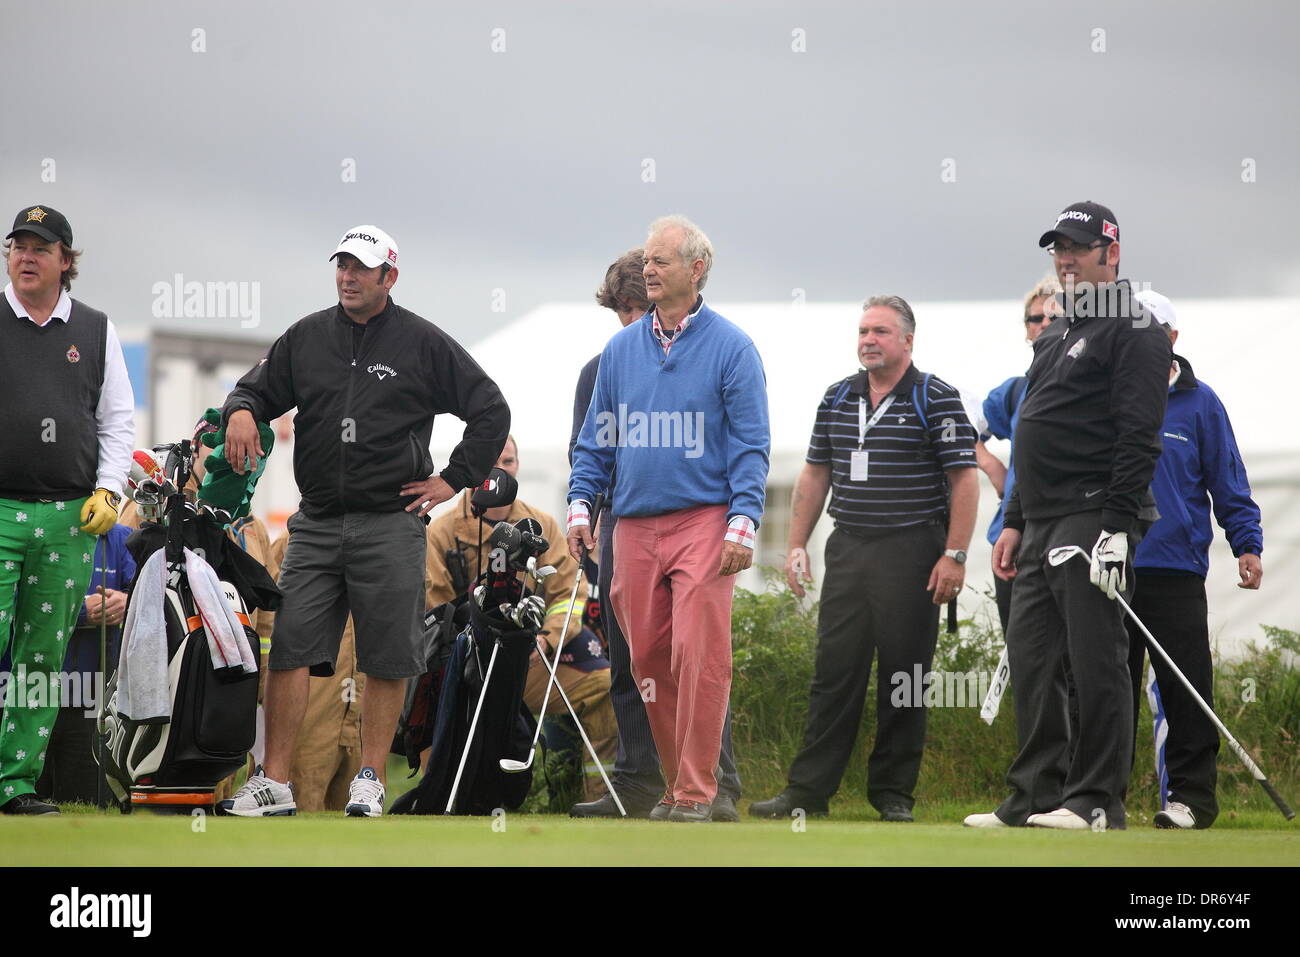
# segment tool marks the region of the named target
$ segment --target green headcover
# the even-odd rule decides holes
[[[274,433],[267,423],[258,422],[257,425],[264,456],[257,460],[254,469],[242,475],[235,473],[225,454],[224,446],[226,429],[221,423],[221,411],[210,407],[204,414],[203,418],[218,429],[202,434],[199,440],[213,451],[204,461],[205,474],[198,492],[198,499],[214,507],[228,511],[234,521],[249,514],[253,494],[274,445]]]

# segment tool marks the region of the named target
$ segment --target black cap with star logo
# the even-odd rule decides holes
[[[5,238],[9,239],[21,232],[32,232],[46,241],[59,242],[70,249],[73,243],[72,230],[65,216],[51,207],[38,205],[21,209],[15,218],[13,228]]]

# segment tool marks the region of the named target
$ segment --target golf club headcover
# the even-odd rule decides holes
[[[234,520],[249,514],[253,494],[274,445],[274,433],[267,423],[258,422],[257,427],[264,455],[253,470],[243,475],[236,473],[225,455],[226,426],[222,425],[215,431],[202,432],[199,440],[212,451],[204,462],[205,475],[198,494],[198,499],[214,507],[229,512]],[[203,418],[220,424],[220,410],[208,409]]]
[[[474,517],[481,517],[487,510],[514,504],[518,490],[517,480],[511,474],[500,468],[494,467],[486,479],[470,494],[471,511]]]
[[[1103,530],[1092,550],[1090,570],[1090,582],[1101,590],[1112,600],[1121,592],[1126,589],[1126,566],[1128,558],[1128,538],[1126,532],[1108,532]]]

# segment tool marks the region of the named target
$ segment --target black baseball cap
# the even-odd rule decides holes
[[[1089,244],[1097,240],[1119,241],[1119,229],[1116,217],[1110,209],[1100,204],[1089,201],[1070,204],[1059,214],[1053,227],[1040,237],[1038,245],[1045,248],[1055,242],[1058,235],[1079,243]]]
[[[21,209],[15,218],[13,228],[5,238],[10,239],[19,232],[30,231],[48,242],[61,242],[66,248],[71,248],[73,242],[72,231],[66,217],[51,207],[38,205]]]

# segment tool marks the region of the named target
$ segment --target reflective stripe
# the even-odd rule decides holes
[[[549,617],[555,614],[567,614],[570,606],[569,600],[565,598],[548,607],[545,612],[545,617]],[[573,607],[575,617],[581,614],[585,608],[587,600],[579,598],[574,602]]]

